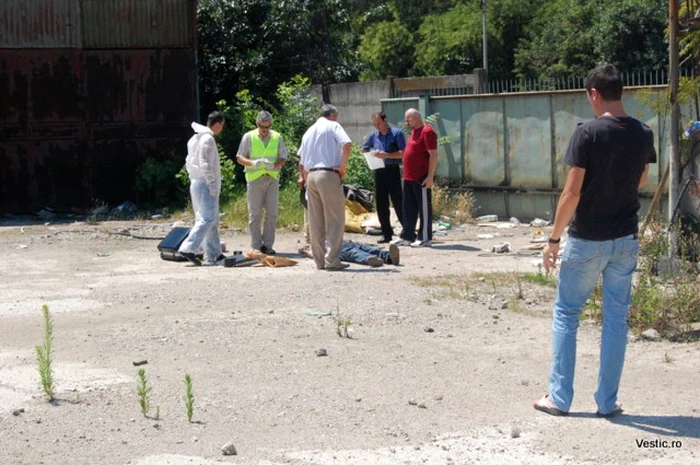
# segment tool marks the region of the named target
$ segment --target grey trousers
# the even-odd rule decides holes
[[[307,181],[309,227],[312,251],[317,269],[340,266],[340,255],[342,247],[345,224],[345,198],[343,193],[342,182],[338,174],[330,171],[315,171],[309,173]],[[328,242],[328,249],[325,247]]]
[[[251,245],[253,249],[260,249],[263,244],[268,248],[272,248],[274,243],[278,216],[279,192],[279,181],[271,176],[265,175],[251,182],[247,182],[247,197],[249,217],[249,230],[251,237]],[[263,216],[263,209],[265,210],[264,217],[264,224],[261,234],[261,223]]]

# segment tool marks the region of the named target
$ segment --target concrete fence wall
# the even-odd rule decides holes
[[[382,103],[391,123],[401,122],[405,109],[416,106],[424,115],[440,113],[437,129],[440,136],[448,136],[451,142],[440,145],[437,174],[449,180],[452,184],[475,192],[480,213],[529,218],[537,217],[552,219],[560,191],[565,183],[567,169],[563,162],[569,139],[577,124],[593,118],[584,90],[560,91],[462,96],[451,97],[386,99]],[[670,126],[669,115],[658,113],[651,108],[649,91],[660,93],[666,90],[664,86],[648,88],[627,88],[622,101],[628,114],[648,124],[654,132],[658,161],[650,170],[648,183],[643,188],[643,209],[648,206],[666,167]],[[682,108],[684,122],[694,114],[689,104]]]

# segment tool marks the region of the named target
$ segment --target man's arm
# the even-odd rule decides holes
[[[429,167],[428,174],[425,180],[422,185],[427,188],[431,188],[434,183],[434,176],[436,169],[438,161],[438,152],[436,148],[428,151],[430,157],[429,160]]]
[[[236,157],[237,163],[243,166],[255,166],[255,162],[252,161],[249,157],[251,149],[251,143],[249,134],[244,134],[241,140],[238,151]]]
[[[368,135],[363,144],[361,150],[366,153],[367,152],[371,151],[374,145],[374,142],[375,132],[373,132]]]
[[[391,152],[377,152],[376,157],[382,159],[402,159],[403,157],[403,150],[397,150],[399,151]]]
[[[647,181],[648,180],[649,164],[647,164],[641,176],[638,188],[641,188]]]
[[[305,172],[304,167],[299,160],[298,165],[298,184],[300,188],[304,188],[306,184],[306,177],[307,173]]]
[[[217,183],[217,165],[219,161],[218,149],[215,142],[214,137],[210,136],[203,140],[200,155],[200,168],[202,171],[203,176],[210,190],[211,196],[218,196]]]
[[[556,212],[553,229],[550,235],[550,239],[556,241],[560,240],[563,231],[571,220],[579,203],[581,191],[586,171],[584,168],[572,166],[567,176],[567,180],[559,200]],[[559,249],[560,244],[548,242],[543,251],[543,263],[544,267],[547,272],[556,267]]]
[[[287,150],[282,136],[280,136],[278,142],[278,157],[276,162],[274,165],[273,169],[278,170],[286,163],[287,159]]]
[[[351,149],[352,143],[350,142],[345,143],[342,148],[341,159],[341,165],[338,170],[341,180],[345,177],[347,170],[347,165],[349,160]]]

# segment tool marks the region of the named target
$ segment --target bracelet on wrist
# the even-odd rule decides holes
[[[554,239],[550,237],[548,240],[548,243],[553,244],[559,244],[562,238]]]

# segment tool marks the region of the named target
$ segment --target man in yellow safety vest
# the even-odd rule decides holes
[[[275,254],[274,245],[278,213],[279,191],[279,176],[281,168],[287,160],[287,151],[282,137],[278,132],[271,130],[272,116],[268,111],[262,111],[257,114],[256,123],[257,128],[245,134],[242,139],[236,156],[237,162],[245,167],[245,174],[247,185],[247,194],[249,218],[249,229],[251,236],[251,245],[254,251],[269,254]],[[264,225],[261,233],[261,221],[264,209],[265,211]]]

